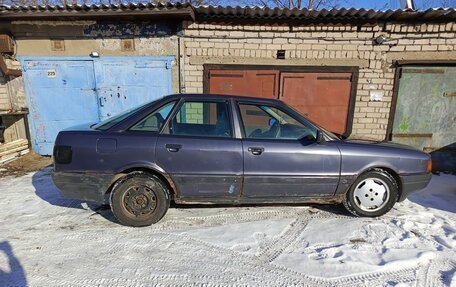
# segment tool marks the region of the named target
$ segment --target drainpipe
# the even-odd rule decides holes
[[[185,50],[184,52],[185,47],[183,33],[184,35],[184,28],[182,27],[183,23],[181,23],[180,32],[179,30],[177,34],[178,48],[178,64],[179,84],[179,93],[185,93],[185,62],[184,64],[185,58],[184,60],[185,54]]]

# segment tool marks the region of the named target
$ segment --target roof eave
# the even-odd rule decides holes
[[[92,20],[113,18],[120,19],[128,19],[132,18],[137,19],[166,19],[189,20],[195,20],[195,14],[192,7],[172,10],[149,11],[145,10],[110,10],[88,11],[57,11],[37,13],[33,11],[15,12],[4,12],[0,13],[0,21],[3,22],[18,20]]]

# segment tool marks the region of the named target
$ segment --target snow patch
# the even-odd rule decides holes
[[[171,208],[162,221],[155,225],[143,228],[129,228],[117,224],[110,211],[98,205],[63,198],[51,181],[49,168],[35,173],[16,178],[12,177],[2,178],[0,183],[0,281],[2,286],[119,286],[181,285],[196,284],[264,286],[456,286],[456,176],[444,175],[434,176],[428,188],[411,195],[409,200],[397,204],[391,212],[380,218],[357,218],[341,212],[340,207],[325,206],[320,209],[308,206],[277,206],[214,208]]]

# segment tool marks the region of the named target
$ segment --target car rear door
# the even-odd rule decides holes
[[[337,147],[329,143],[318,144],[316,140],[317,129],[309,123],[304,123],[282,108],[271,105],[265,105],[246,102],[238,102],[238,111],[241,122],[241,128],[243,132],[244,177],[243,197],[311,197],[330,196],[334,194],[338,184],[340,168],[340,153]]]
[[[165,127],[156,144],[156,163],[170,175],[177,187],[178,197],[184,200],[188,200],[217,197],[221,199],[234,198],[240,195],[241,190],[243,167],[241,140],[234,137],[230,104],[227,100],[184,99],[177,108]]]

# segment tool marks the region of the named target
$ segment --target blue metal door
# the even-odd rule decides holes
[[[24,78],[25,86],[30,114],[30,122],[32,134],[32,143],[36,152],[42,155],[51,155],[55,139],[59,131],[65,128],[86,122],[93,122],[98,120],[98,110],[93,65],[93,61],[32,61],[23,62]]]
[[[103,120],[129,109],[171,93],[171,65],[172,57],[108,57],[95,62],[96,79],[99,98],[100,112],[100,119]]]
[[[23,57],[22,62],[26,92],[30,113],[30,120],[32,139],[35,151],[42,155],[51,155],[54,142],[59,131],[75,125],[102,120],[120,113],[125,110],[159,98],[171,93],[171,62],[175,57],[103,57],[99,58],[81,57]]]

